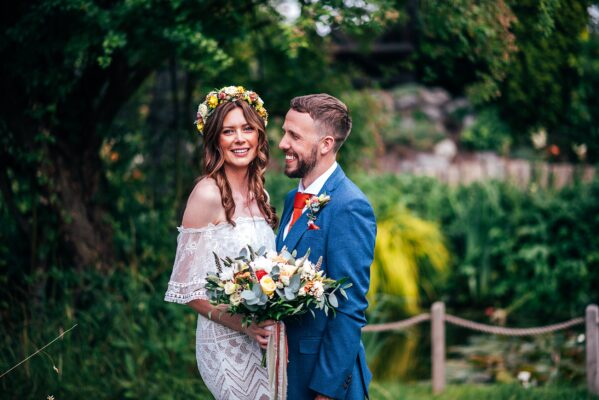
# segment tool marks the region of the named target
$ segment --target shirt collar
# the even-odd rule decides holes
[[[311,194],[314,195],[318,195],[324,185],[328,179],[333,173],[339,164],[335,161],[330,168],[321,175],[310,185],[306,188],[304,188],[301,178],[298,187],[298,192]]]

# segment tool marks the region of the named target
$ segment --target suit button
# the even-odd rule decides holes
[[[343,387],[346,391],[348,388],[348,383],[347,382],[343,384]]]

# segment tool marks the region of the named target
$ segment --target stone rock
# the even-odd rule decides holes
[[[465,116],[462,123],[463,125],[463,129],[468,129],[474,125],[476,121],[476,119],[474,115],[470,114]]]
[[[437,143],[434,147],[434,154],[447,160],[451,160],[457,155],[458,151],[457,146],[452,139],[447,138]]]
[[[395,108],[395,102],[393,97],[389,92],[385,91],[378,91],[373,94],[382,102],[385,111],[389,112],[393,112]]]
[[[408,109],[415,108],[419,103],[419,99],[417,95],[413,94],[406,94],[408,95],[403,95],[394,99],[395,107],[396,110],[401,111]]]
[[[421,109],[422,113],[424,113],[430,120],[434,121],[438,121],[443,119],[443,114],[442,110],[438,107],[429,105],[424,105]]]
[[[435,88],[431,89],[422,89],[420,92],[420,98],[426,105],[430,105],[439,107],[445,104],[450,101],[450,96],[448,92],[440,88]]]
[[[459,110],[466,109],[470,107],[470,105],[467,99],[465,98],[456,98],[456,99],[449,101],[445,106],[445,112],[449,114],[453,114],[455,112]]]

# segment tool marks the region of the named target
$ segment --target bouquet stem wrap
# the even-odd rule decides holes
[[[274,400],[285,400],[287,392],[287,371],[288,355],[287,340],[284,323],[280,321],[274,325],[267,327],[273,332],[269,337],[266,353],[269,382]]]

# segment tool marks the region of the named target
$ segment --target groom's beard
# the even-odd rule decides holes
[[[285,168],[285,173],[288,177],[293,178],[302,178],[308,174],[309,172],[313,170],[316,165],[317,161],[317,147],[315,146],[312,150],[310,156],[306,159],[300,159],[298,155],[297,160],[297,168],[293,170],[289,171]]]

